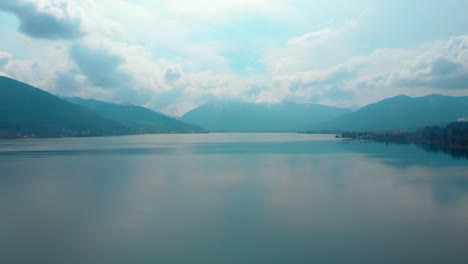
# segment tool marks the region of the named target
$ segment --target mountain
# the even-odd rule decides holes
[[[96,113],[88,109],[66,101],[42,90],[18,81],[5,77],[0,76],[0,138],[44,137],[94,136],[130,134],[130,129],[116,122],[103,117]]]
[[[68,101],[90,109],[107,118],[118,122],[132,129],[133,133],[143,133],[147,134],[152,133],[200,133],[205,132],[203,129],[195,125],[189,124],[143,107],[129,104],[116,104],[90,99],[84,99],[76,97],[64,98]]]
[[[431,95],[413,98],[403,95],[387,99],[365,106],[357,111],[328,122],[315,123],[309,127],[309,130],[335,130],[366,131],[383,131],[381,130],[396,131],[415,130],[427,126],[436,125],[440,125],[444,126],[448,123],[468,116],[468,97],[454,97],[439,95]]]
[[[310,124],[316,122],[331,120],[351,112],[347,109],[333,107],[316,104],[299,104],[291,102],[286,102],[270,104],[262,104],[233,101],[217,101],[204,104],[195,109],[190,111],[183,116],[181,120],[201,126],[211,131],[234,132],[246,132],[250,131],[257,132],[275,132],[298,131]]]

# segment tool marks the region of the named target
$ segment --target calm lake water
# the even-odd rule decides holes
[[[0,263],[201,263],[205,264],[216,263],[376,263],[468,263],[468,159],[456,159],[444,153],[427,152],[412,145],[389,145],[338,140],[329,135],[273,134],[202,134],[198,135],[151,135],[116,137],[0,141]]]

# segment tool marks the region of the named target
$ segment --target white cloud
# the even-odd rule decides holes
[[[271,74],[276,75],[291,74],[312,69],[321,69],[335,65],[355,56],[361,52],[361,48],[358,43],[360,34],[365,30],[365,21],[372,13],[367,12],[368,15],[361,15],[357,18],[349,20],[340,27],[336,28],[327,28],[316,31],[309,32],[301,36],[289,38],[285,46],[272,48],[268,49],[262,61],[268,68]]]
[[[12,55],[6,52],[4,52],[0,51],[0,72],[4,71],[5,69],[11,61],[12,59]]]
[[[12,13],[18,17],[20,21],[19,30],[23,33],[34,38],[53,39],[73,39],[80,38],[84,33],[81,29],[81,20],[73,11],[68,1],[60,0],[41,0],[37,1],[27,0],[3,0],[0,4],[0,9]]]
[[[1,53],[0,60],[3,64],[2,71],[12,77],[38,86],[52,92],[114,101],[129,101],[173,114],[181,115],[186,111],[200,104],[213,99],[239,99],[260,102],[275,102],[285,99],[302,102],[313,102],[346,107],[371,103],[397,94],[419,95],[442,93],[450,95],[468,95],[468,87],[465,87],[468,74],[468,36],[459,36],[444,42],[437,42],[410,50],[396,49],[381,49],[365,56],[354,57],[343,63],[326,68],[297,72],[293,74],[273,75],[269,78],[261,77],[241,77],[231,73],[221,74],[208,71],[202,72],[186,72],[183,64],[175,64],[167,60],[151,60],[151,54],[144,47],[131,45],[98,39],[87,38],[80,43],[87,49],[107,53],[118,58],[111,73],[111,85],[94,82],[89,78],[102,78],[90,76],[86,71],[80,71],[72,62],[64,63],[60,66],[50,65],[37,61],[16,61],[8,53]],[[119,81],[119,74],[130,79],[126,87],[114,87],[113,81]],[[101,71],[95,74],[107,74],[101,66]],[[94,66],[100,63],[90,61]],[[96,55],[93,59],[100,59]]]
[[[323,69],[299,72],[294,74],[275,76],[273,89],[277,89],[280,94],[287,95],[291,99],[317,102],[334,105],[349,106],[357,104],[363,105],[392,96],[401,94],[416,95],[422,95],[434,93],[440,93],[456,95],[468,95],[468,36],[459,36],[444,42],[438,42],[411,50],[391,49],[378,50],[369,55],[352,58],[341,64]]]
[[[380,18],[366,8],[359,16],[338,19],[339,27],[333,21],[321,27],[310,23],[320,12],[326,1],[311,5],[316,9],[301,10],[297,0],[285,1],[248,0],[228,1],[187,0],[183,1],[84,0],[78,1],[54,0],[23,0],[19,2],[7,0],[8,5],[30,3],[25,9],[35,11],[31,18],[15,11],[21,23],[30,23],[32,18],[52,18],[52,24],[66,31],[54,30],[41,32],[43,40],[24,38],[30,43],[22,53],[0,53],[0,72],[55,93],[114,101],[128,101],[177,115],[213,98],[238,99],[261,102],[274,102],[286,99],[304,102],[314,102],[343,106],[361,105],[398,94],[421,95],[435,92],[456,95],[467,95],[468,87],[462,87],[466,80],[468,53],[466,36],[455,37],[447,41],[433,42],[415,47],[376,49],[369,43],[369,25]],[[286,27],[307,21],[295,30],[296,36],[284,36],[273,43],[269,41],[256,42],[255,35],[251,39],[237,40],[234,35],[219,37],[230,24],[240,22],[254,15],[259,21],[269,20]],[[255,46],[255,52],[243,52],[255,55],[266,68],[266,73],[241,76],[234,73],[229,60],[222,52],[241,49]],[[246,28],[239,27],[239,37]]]

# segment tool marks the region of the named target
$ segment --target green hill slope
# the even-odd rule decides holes
[[[328,122],[317,123],[309,126],[309,130],[335,130],[366,131],[387,130],[391,131],[404,130],[412,130],[433,125],[446,125],[446,124],[468,116],[468,97],[454,97],[439,95],[432,95],[412,98],[404,95],[386,99],[366,106],[353,113],[338,118],[332,121]]]
[[[83,107],[73,104],[44,91],[34,87],[9,78],[0,76],[0,138],[44,137],[94,136],[130,134],[130,129],[114,121],[107,119],[92,111]]]
[[[109,119],[116,121],[132,129],[133,133],[199,133],[206,132],[198,126],[186,123],[181,121],[153,111],[149,109],[140,106],[123,104],[116,104],[99,101],[91,99],[84,99],[76,97],[71,98],[65,98],[66,100],[90,109]]]

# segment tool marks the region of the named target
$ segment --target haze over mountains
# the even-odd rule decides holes
[[[6,77],[0,77],[0,138],[47,137],[96,136],[153,133],[181,133],[220,132],[279,132],[328,131],[400,131],[415,130],[426,126],[446,124],[468,116],[468,97],[455,97],[439,95],[431,95],[413,98],[401,95],[368,105],[354,112],[348,109],[314,104],[300,104],[286,101],[272,104],[261,104],[233,101],[219,101],[206,103],[188,112],[179,120],[140,106],[128,104],[116,104],[76,97],[63,99],[39,89]]]
[[[196,124],[210,131],[231,132],[293,132],[303,129],[312,123],[331,120],[349,113],[352,110],[316,104],[302,104],[286,101],[279,103],[267,104],[261,103],[251,103],[236,101],[218,101],[204,104],[182,116],[181,120],[191,123]]]

